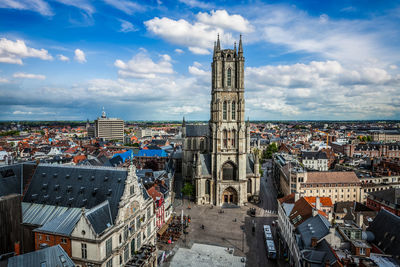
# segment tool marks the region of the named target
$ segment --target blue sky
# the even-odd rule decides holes
[[[400,119],[400,1],[225,1],[211,2],[195,0],[163,1],[91,0],[2,0],[0,6],[0,120],[75,120],[96,119],[104,105],[109,116],[132,120],[168,120],[186,118],[194,120],[205,120],[209,119],[211,49],[219,32],[223,48],[230,48],[243,35],[245,62],[246,115],[253,119],[274,120],[291,119]]]

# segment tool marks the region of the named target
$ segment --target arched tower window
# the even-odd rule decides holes
[[[236,120],[236,105],[234,100],[232,103],[232,112],[231,110],[232,114],[232,120]]]
[[[231,86],[231,68],[228,68],[227,73],[227,86]]]
[[[227,101],[224,101],[223,106],[223,120],[227,120]]]
[[[231,135],[231,145],[232,147],[236,147],[236,130],[233,130],[231,133],[232,137]]]
[[[225,180],[237,180],[236,171],[236,166],[231,162],[226,162],[222,167],[222,179]]]
[[[223,147],[226,148],[227,147],[227,143],[228,135],[227,137],[228,133],[227,135],[227,130],[224,130],[223,133]]]

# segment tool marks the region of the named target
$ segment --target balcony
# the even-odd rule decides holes
[[[124,265],[127,267],[142,267],[155,266],[153,265],[157,259],[156,248],[154,245],[143,245],[137,252],[137,254],[130,260]]]

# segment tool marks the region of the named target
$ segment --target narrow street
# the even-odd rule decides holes
[[[248,221],[245,226],[252,226],[253,220],[256,224],[256,231],[254,235],[252,234],[245,236],[249,245],[249,251],[247,255],[248,263],[247,261],[247,266],[288,266],[283,260],[271,260],[267,258],[266,248],[264,240],[263,225],[267,224],[271,225],[271,228],[274,235],[276,249],[278,252],[278,244],[276,241],[276,226],[272,226],[273,221],[277,221],[277,208],[276,191],[273,185],[272,179],[271,179],[267,170],[271,166],[271,162],[267,161],[262,167],[264,174],[260,182],[260,194],[261,202],[258,206],[256,217],[247,217]],[[245,231],[248,233],[251,231]]]

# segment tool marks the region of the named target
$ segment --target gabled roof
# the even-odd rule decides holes
[[[379,191],[371,192],[369,194],[381,200],[386,201],[392,204],[396,204],[400,205],[400,188],[392,188],[388,189]]]
[[[325,152],[319,151],[315,152],[311,151],[306,151],[302,153],[302,158],[305,159],[309,160],[312,159],[316,160],[321,159],[327,159],[327,156]]]
[[[200,160],[202,167],[202,175],[207,176],[211,176],[211,155],[209,154],[200,154]]]
[[[42,262],[46,264],[43,266],[49,267],[57,266],[64,267],[71,267],[75,266],[75,265],[68,255],[63,249],[60,245],[50,247],[46,248],[32,252],[13,257],[8,260],[8,267],[21,267],[42,266]]]
[[[253,174],[254,172],[254,158],[253,154],[247,154],[246,161],[246,174]]]
[[[41,226],[52,220],[57,217],[67,212],[69,213],[71,209],[79,211],[81,210],[78,208],[70,208],[61,206],[47,205],[32,203],[21,202],[22,214],[22,222],[25,224],[37,225]]]
[[[128,175],[127,170],[107,167],[85,167],[58,165],[44,165],[40,164],[37,168],[33,177],[30,185],[24,197],[23,201],[28,202],[59,206],[72,207],[79,208],[84,207],[90,209],[108,199],[113,220],[115,219],[117,215],[119,202],[124,191],[125,185],[125,181]]]
[[[46,222],[43,226],[34,230],[34,231],[52,233],[61,235],[70,236],[73,230],[81,215],[81,210],[77,208],[72,208],[70,209],[51,220]]]
[[[400,263],[400,217],[384,209],[381,209],[378,214],[375,218],[370,225],[367,230],[372,232],[375,236],[373,243],[379,247],[385,254],[389,254],[395,256],[396,260]]]
[[[326,207],[333,207],[333,205],[332,201],[330,197],[319,197],[321,206]],[[313,207],[315,207],[316,201],[316,197],[313,197],[309,196],[311,197],[304,197],[306,201],[310,203]]]
[[[209,125],[207,124],[190,124],[186,125],[186,136],[190,137],[194,137],[209,136],[210,131],[209,130]]]
[[[94,207],[85,213],[86,218],[88,219],[92,226],[95,232],[99,235],[105,231],[105,230],[113,225],[113,219],[112,221],[110,206],[108,200],[107,200]]]
[[[296,231],[299,234],[301,238],[301,244],[303,248],[309,248],[311,245],[311,238],[317,238],[318,240],[325,236],[329,233],[330,224],[325,217],[319,214],[317,214],[317,215],[306,220],[304,222],[297,226]]]

